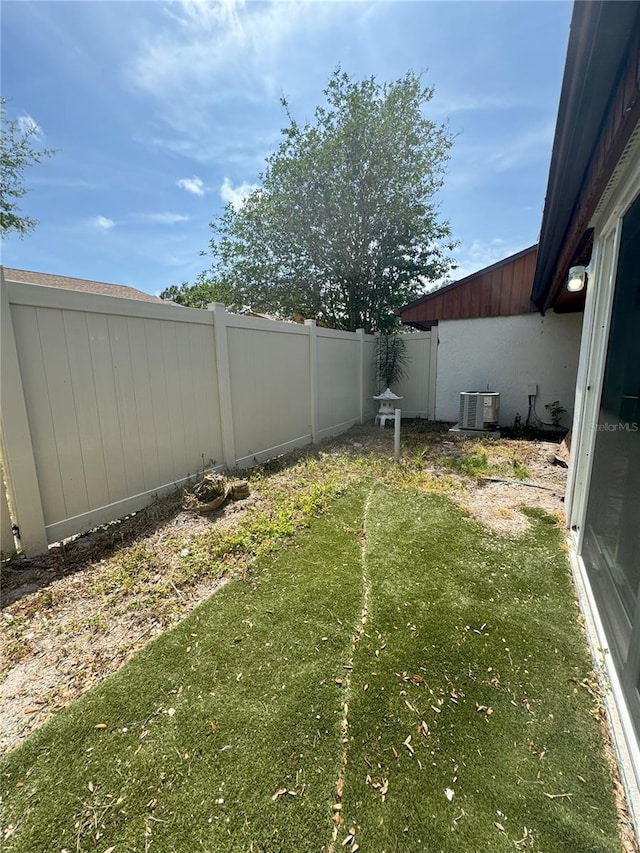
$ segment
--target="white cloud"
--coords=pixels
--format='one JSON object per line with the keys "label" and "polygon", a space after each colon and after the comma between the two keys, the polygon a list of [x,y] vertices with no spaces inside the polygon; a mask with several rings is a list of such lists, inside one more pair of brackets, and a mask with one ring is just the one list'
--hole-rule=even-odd
{"label": "white cloud", "polygon": [[[311,0],[261,0],[177,0],[165,10],[166,25],[149,33],[142,41],[125,71],[129,85],[157,100],[159,121],[171,129],[171,134],[154,132],[152,144],[179,150],[201,163],[220,163],[221,159],[211,144],[212,139],[226,138],[230,147],[239,146],[243,156],[266,153],[264,143],[253,136],[255,128],[254,115],[264,109],[265,104],[275,104],[284,92],[293,98],[298,86],[308,82],[310,63],[308,46],[316,42],[321,33],[337,23],[347,31],[355,31],[366,10],[366,3],[318,2]],[[231,114],[227,108],[230,103],[234,108]]]}
{"label": "white cloud", "polygon": [[229,178],[225,177],[220,189],[220,196],[225,203],[230,203],[235,210],[239,210],[245,200],[254,190],[258,188],[258,184],[251,184],[247,182],[242,183],[236,187],[233,187]]}
{"label": "white cloud", "polygon": [[204,182],[198,177],[194,176],[194,177],[180,179],[176,182],[179,187],[193,194],[200,196],[204,196],[205,192]]}
{"label": "white cloud", "polygon": [[138,218],[144,221],[154,223],[172,225],[181,222],[185,222],[189,220],[188,216],[182,214],[167,212],[160,212],[158,213],[152,213],[140,214]]}
{"label": "white cloud", "polygon": [[114,227],[116,223],[111,219],[100,215],[91,220],[94,227],[104,230],[108,230]]}
{"label": "white cloud", "polygon": [[38,123],[29,114],[19,115],[17,122],[20,133],[35,136],[43,136],[42,130]]}
{"label": "white cloud", "polygon": [[[202,86],[211,101],[228,94],[217,85],[221,78],[237,79],[237,88],[255,89],[258,82],[260,92],[264,92],[264,84],[269,84],[269,76],[256,79],[257,66],[263,71],[269,70],[275,51],[286,44],[302,18],[309,16],[305,3],[293,2],[281,3],[270,0],[260,3],[246,3],[242,0],[183,0],[168,10],[171,25],[145,41],[140,54],[131,66],[131,75],[137,86],[159,97],[166,97],[181,91],[194,93]],[[246,86],[251,78],[253,86]]]}
{"label": "white cloud", "polygon": [[526,107],[527,103],[519,101],[508,95],[489,95],[485,94],[475,95],[469,93],[454,95],[441,94],[436,90],[434,97],[425,110],[430,117],[439,117],[461,112],[480,111],[496,111],[512,109],[518,107]]}
{"label": "white cloud", "polygon": [[489,158],[489,165],[499,172],[509,170],[543,156],[550,157],[554,131],[554,122],[548,122],[544,124],[532,127],[510,140],[507,145],[496,151]]}

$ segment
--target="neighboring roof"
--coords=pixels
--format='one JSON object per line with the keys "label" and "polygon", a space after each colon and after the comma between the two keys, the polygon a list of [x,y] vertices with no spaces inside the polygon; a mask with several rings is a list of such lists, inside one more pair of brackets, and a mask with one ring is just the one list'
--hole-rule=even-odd
{"label": "neighboring roof", "polygon": [[531,297],[541,311],[555,302],[563,277],[588,238],[586,232],[598,201],[637,122],[640,109],[637,60],[640,29],[640,3],[635,0],[593,0],[574,4],[539,245],[538,260]]}
{"label": "neighboring roof", "polygon": [[427,294],[399,309],[402,322],[417,328],[427,329],[440,320],[465,319],[480,317],[516,315],[535,312],[535,306],[529,301],[536,259],[537,244],[493,264],[458,281]]}
{"label": "neighboring roof", "polygon": [[101,282],[51,274],[3,267],[5,280],[80,291],[102,295],[113,296],[157,303],[162,301],[157,297],[129,286]]}

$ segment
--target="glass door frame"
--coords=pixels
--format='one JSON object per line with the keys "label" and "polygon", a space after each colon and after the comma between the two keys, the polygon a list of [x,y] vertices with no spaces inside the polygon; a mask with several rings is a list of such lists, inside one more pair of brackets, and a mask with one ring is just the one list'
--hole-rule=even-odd
{"label": "glass door frame", "polygon": [[605,204],[601,203],[591,224],[594,228],[594,249],[587,284],[582,336],[576,384],[572,448],[574,452],[569,467],[565,500],[567,517],[578,554],[582,552],[585,519],[596,434],[593,426],[597,421],[602,392],[623,217],[640,193],[640,124],[632,136],[632,156],[626,157],[629,168],[620,170],[615,187],[610,193]]}
{"label": "glass door frame", "polygon": [[[582,555],[584,532],[596,436],[594,425],[598,420],[607,354],[623,217],[640,194],[640,123],[636,129],[605,192],[590,224],[594,229],[594,247],[587,287],[581,346],[576,383],[572,448],[565,499],[565,505],[575,568],[578,576],[578,587],[583,589],[597,637],[592,643],[593,650],[608,677],[618,722],[619,750],[626,754],[631,767],[628,782],[637,793],[640,789],[640,744],[628,707],[624,688],[629,689],[630,674],[640,672],[640,595],[636,606],[630,655],[623,673],[615,666]],[[640,826],[640,812],[634,816]]]}

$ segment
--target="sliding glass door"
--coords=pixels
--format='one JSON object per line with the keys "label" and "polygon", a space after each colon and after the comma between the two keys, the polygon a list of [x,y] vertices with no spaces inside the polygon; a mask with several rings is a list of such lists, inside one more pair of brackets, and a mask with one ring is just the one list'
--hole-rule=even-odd
{"label": "sliding glass door", "polygon": [[596,431],[582,552],[598,607],[637,733],[640,738],[640,364],[640,196],[631,206],[623,218],[608,345],[598,420],[593,426]]}

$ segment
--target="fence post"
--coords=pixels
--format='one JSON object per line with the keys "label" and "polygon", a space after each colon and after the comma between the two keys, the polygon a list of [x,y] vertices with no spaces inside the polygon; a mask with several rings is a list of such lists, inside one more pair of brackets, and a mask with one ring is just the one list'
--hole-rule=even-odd
{"label": "fence post", "polygon": [[227,318],[225,306],[220,303],[212,303],[208,308],[213,311],[214,319],[214,329],[220,415],[224,462],[227,469],[231,470],[236,467],[235,445],[235,438],[232,407],[231,384],[229,355],[227,333]]}
{"label": "fence post", "polygon": [[364,356],[365,332],[364,328],[357,328],[356,333],[359,344],[359,423],[364,425],[365,401],[364,397],[365,391],[365,361]]}
{"label": "fence post", "polygon": [[48,541],[24,394],[12,321],[7,286],[4,277],[4,270],[0,267],[0,362],[2,370],[0,385],[0,428],[1,452],[6,480],[15,522],[19,529],[19,542],[21,550],[28,556],[47,552]]}
{"label": "fence post", "polygon": [[310,390],[310,406],[311,428],[312,443],[317,443],[318,439],[318,412],[317,397],[318,371],[317,348],[317,327],[315,319],[306,319],[305,324],[309,330],[310,380],[309,386]]}

